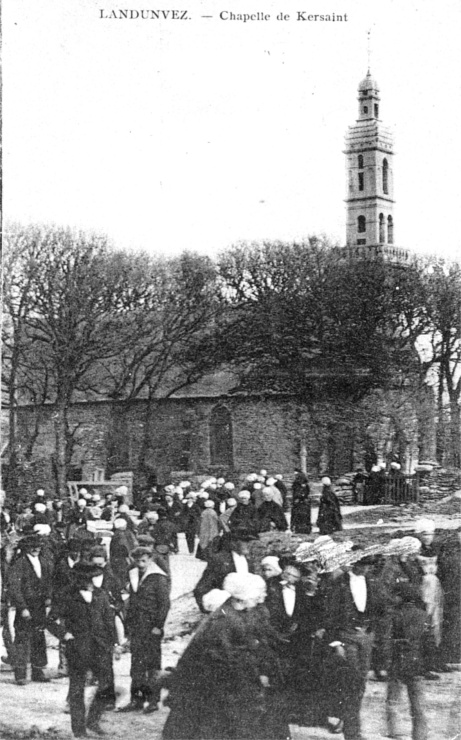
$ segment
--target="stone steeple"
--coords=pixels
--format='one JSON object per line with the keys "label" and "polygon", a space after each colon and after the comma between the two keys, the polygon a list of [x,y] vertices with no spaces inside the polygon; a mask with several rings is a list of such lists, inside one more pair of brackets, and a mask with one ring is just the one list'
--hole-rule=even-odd
{"label": "stone steeple", "polygon": [[380,117],[380,91],[377,83],[369,71],[358,87],[358,117],[355,123],[349,128],[345,138],[346,171],[347,181],[346,205],[347,209],[346,242],[349,253],[374,258],[383,257],[392,261],[406,261],[408,257],[407,251],[395,247],[394,220],[393,165],[394,156],[393,138],[389,129],[382,124]]}

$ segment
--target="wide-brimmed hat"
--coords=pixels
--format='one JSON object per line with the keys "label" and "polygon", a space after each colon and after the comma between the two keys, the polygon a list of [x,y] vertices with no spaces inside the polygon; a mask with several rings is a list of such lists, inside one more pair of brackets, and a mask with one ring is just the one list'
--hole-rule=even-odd
{"label": "wide-brimmed hat", "polygon": [[72,575],[82,580],[86,579],[91,580],[92,578],[102,574],[104,570],[100,567],[90,563],[80,561],[75,564],[72,570]]}
{"label": "wide-brimmed hat", "polygon": [[408,555],[416,555],[420,550],[422,545],[420,540],[418,538],[410,536],[406,536],[398,539],[392,539],[385,547],[385,554],[397,556]]}
{"label": "wide-brimmed hat", "polygon": [[42,539],[39,534],[35,533],[28,533],[20,539],[19,544],[20,542],[21,549],[34,549],[38,547],[41,547],[43,543]]}
{"label": "wide-brimmed hat", "polygon": [[353,541],[337,542],[327,535],[322,535],[311,543],[302,543],[295,552],[295,557],[298,562],[318,561],[321,572],[331,572],[339,568],[348,563],[346,556],[352,549],[353,545]]}

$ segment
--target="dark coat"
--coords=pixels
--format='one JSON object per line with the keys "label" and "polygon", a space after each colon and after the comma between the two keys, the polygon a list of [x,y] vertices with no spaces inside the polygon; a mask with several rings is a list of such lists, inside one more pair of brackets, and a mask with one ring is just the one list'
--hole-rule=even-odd
{"label": "dark coat", "polygon": [[67,525],[66,538],[69,539],[74,535],[75,531],[81,527],[86,527],[87,522],[90,517],[90,515],[86,508],[82,511],[77,508],[72,510],[69,514],[67,518]]}
{"label": "dark coat", "polygon": [[329,486],[324,486],[320,500],[317,524],[321,535],[331,534],[333,532],[342,530],[342,518],[339,501]]}
{"label": "dark coat", "polygon": [[[235,565],[231,552],[219,552],[210,560],[197,585],[194,590],[194,596],[199,607],[203,612],[203,596],[213,589],[222,589],[224,578],[230,573],[235,572]],[[251,562],[248,562],[250,572],[255,572]]]}
{"label": "dark coat", "polygon": [[172,522],[175,527],[175,531],[177,532],[181,522],[182,509],[182,505],[178,500],[173,500],[171,505],[165,503],[163,507],[165,510],[168,520]]}
{"label": "dark coat", "polygon": [[298,472],[295,477],[292,486],[292,501],[293,505],[299,498],[304,498],[310,494],[310,488],[308,482],[307,476],[303,473]]}
{"label": "dark coat", "polygon": [[229,519],[228,524],[231,531],[235,531],[239,529],[249,531],[247,532],[254,535],[258,532],[257,525],[256,508],[253,503],[243,504],[240,501],[236,506]]}
{"label": "dark coat", "polygon": [[348,573],[344,573],[330,583],[326,597],[324,615],[324,626],[327,631],[327,641],[341,640],[341,634],[345,631],[354,631],[356,627],[362,627],[372,630],[376,616],[376,597],[371,580],[366,576],[367,596],[365,612],[361,613],[356,608],[351,591]]}
{"label": "dark coat", "polygon": [[275,484],[274,484],[276,488],[278,488],[282,496],[283,506],[283,510],[286,511],[288,510],[288,491],[287,487],[283,481],[277,480]]}
{"label": "dark coat", "polygon": [[129,553],[135,546],[133,543],[133,537],[132,533],[125,530],[115,530],[115,531],[110,543],[110,563],[114,574],[118,581],[121,588],[125,587],[128,579],[129,561]]}
{"label": "dark coat", "polygon": [[307,497],[305,498],[298,498],[296,504],[293,504],[291,518],[291,530],[295,533],[302,533],[306,534],[311,532],[311,507],[310,502]]}
{"label": "dark coat", "polygon": [[311,623],[311,618],[310,611],[311,603],[308,598],[301,583],[296,584],[295,589],[296,597],[294,611],[290,617],[286,612],[283,597],[283,584],[279,577],[269,579],[267,586],[267,594],[265,604],[269,612],[271,623],[277,631],[283,634],[289,633],[294,630],[304,631],[309,630]]}
{"label": "dark coat", "polygon": [[419,675],[423,675],[425,671],[422,654],[423,646],[423,638],[425,633],[427,616],[424,607],[413,603],[404,603],[395,610],[392,623],[392,652],[390,674],[403,681],[413,678]]}
{"label": "dark coat", "polygon": [[106,592],[109,598],[109,602],[116,612],[122,612],[124,604],[121,594],[121,590],[119,582],[114,573],[110,564],[108,562],[103,569],[103,579],[101,588]]}
{"label": "dark coat", "polygon": [[401,583],[408,583],[414,586],[418,592],[421,584],[421,574],[417,564],[410,561],[401,562],[397,557],[393,556],[386,559],[382,570],[377,580],[377,586],[379,590],[381,600],[385,611],[389,611],[400,604],[399,589]]}
{"label": "dark coat", "polygon": [[270,715],[270,710],[273,705],[272,696],[261,687],[260,676],[267,675],[276,690],[279,673],[277,657],[271,645],[272,633],[265,610],[257,607],[248,611],[235,611],[229,601],[208,617],[200,626],[180,659],[172,681],[169,700],[171,710],[163,731],[163,740],[225,740],[229,739],[268,740],[272,738],[285,738],[289,736],[288,726],[282,722],[277,723]]}
{"label": "dark coat", "polygon": [[162,630],[170,607],[169,588],[167,576],[157,573],[150,573],[144,579],[140,581],[136,592],[130,586],[129,603],[126,619],[126,626],[129,633],[136,634],[137,638],[147,637],[151,634],[153,627]]}
{"label": "dark coat", "polygon": [[69,566],[68,559],[68,555],[67,553],[57,561],[53,576],[53,598],[55,599],[57,594],[59,594],[64,589],[69,587],[73,581],[73,569]]}
{"label": "dark coat", "polygon": [[256,515],[256,520],[259,533],[269,531],[273,528],[279,531],[285,531],[288,527],[287,521],[284,515],[282,507],[273,501],[264,501],[257,510]]}
{"label": "dark coat", "polygon": [[177,529],[174,523],[168,518],[161,518],[151,527],[149,532],[154,539],[156,545],[166,545],[172,549],[176,549],[176,543]]}
{"label": "dark coat", "polygon": [[41,618],[45,606],[45,602],[51,599],[52,593],[52,569],[49,560],[40,556],[39,558],[41,565],[41,579],[38,578],[28,557],[24,554],[10,568],[8,574],[8,593],[12,606],[16,607],[18,612],[27,609],[31,612],[32,620],[35,614]]}
{"label": "dark coat", "polygon": [[89,605],[81,595],[77,585],[73,585],[61,592],[60,597],[53,605],[47,620],[47,627],[49,631],[61,640],[67,632],[73,634],[74,640],[68,641],[66,654],[69,661],[76,665],[93,665],[96,655],[105,655],[112,650],[115,640],[115,632],[114,613],[111,607],[106,592],[101,589],[94,589],[92,601]]}
{"label": "dark coat", "polygon": [[185,533],[192,535],[197,535],[199,531],[201,512],[200,506],[195,502],[191,506],[185,505],[182,514],[182,519]]}

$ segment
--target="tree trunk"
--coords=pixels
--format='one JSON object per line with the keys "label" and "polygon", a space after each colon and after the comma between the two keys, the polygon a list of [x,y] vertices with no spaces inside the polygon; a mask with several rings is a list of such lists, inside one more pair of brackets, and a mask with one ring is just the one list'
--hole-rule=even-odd
{"label": "tree trunk", "polygon": [[6,485],[7,494],[15,495],[18,487],[18,468],[16,410],[16,372],[18,364],[18,353],[13,349],[11,360],[11,368],[9,380],[8,397],[9,410],[8,411],[9,419],[8,438],[9,456],[8,475]]}
{"label": "tree trunk", "polygon": [[67,404],[65,399],[58,399],[56,403],[56,408],[54,416],[56,447],[55,457],[56,471],[56,491],[57,495],[61,500],[67,497],[67,456],[66,452],[67,444]]}
{"label": "tree trunk", "polygon": [[460,411],[459,403],[461,392],[461,381],[455,381],[456,368],[451,365],[449,357],[444,358],[443,368],[449,400],[449,411],[450,415],[449,422],[449,463],[455,467],[460,467],[461,457],[461,448]]}
{"label": "tree trunk", "polygon": [[439,364],[438,393],[437,391],[437,411],[436,434],[436,460],[439,464],[443,464],[445,449],[444,411],[443,404],[444,375],[441,364]]}
{"label": "tree trunk", "polygon": [[454,467],[461,467],[461,432],[460,428],[461,420],[461,412],[458,401],[457,394],[454,393],[450,399],[450,456],[451,462]]}
{"label": "tree trunk", "polygon": [[6,484],[6,490],[8,494],[12,495],[16,494],[18,481],[18,466],[16,444],[17,444],[16,425],[15,392],[10,389],[9,396],[9,428],[8,441],[9,453],[8,472]]}
{"label": "tree trunk", "polygon": [[306,442],[304,437],[300,441],[300,467],[301,471],[305,474],[307,474],[307,447]]}

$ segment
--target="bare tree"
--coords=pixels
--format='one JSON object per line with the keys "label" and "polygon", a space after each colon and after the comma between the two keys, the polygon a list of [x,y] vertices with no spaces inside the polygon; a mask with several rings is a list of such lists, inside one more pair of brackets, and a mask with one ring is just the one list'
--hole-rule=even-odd
{"label": "bare tree", "polygon": [[[449,463],[457,467],[461,466],[461,411],[460,407],[461,389],[461,266],[457,263],[445,263],[440,260],[431,261],[425,267],[425,305],[430,321],[430,326],[427,335],[429,342],[431,363],[436,368],[438,389],[437,393],[439,418],[437,454],[440,461],[446,457]],[[444,427],[448,418],[449,434],[446,435]],[[448,414],[445,409],[445,394],[448,398]],[[449,439],[448,450],[445,450],[445,436]]]}
{"label": "bare tree", "polygon": [[205,365],[193,351],[195,339],[204,335],[217,306],[214,290],[215,270],[209,260],[187,253],[174,260],[155,259],[146,255],[112,251],[105,237],[63,229],[37,226],[24,229],[12,227],[7,233],[8,267],[6,271],[5,292],[8,296],[10,331],[6,332],[5,342],[8,347],[8,387],[12,400],[12,434],[15,434],[14,404],[21,400],[35,405],[52,404],[56,441],[54,461],[59,495],[64,495],[72,447],[76,442],[79,432],[69,427],[69,409],[76,400],[109,398],[128,404],[135,398],[153,399],[158,395],[168,395],[199,377]]}

